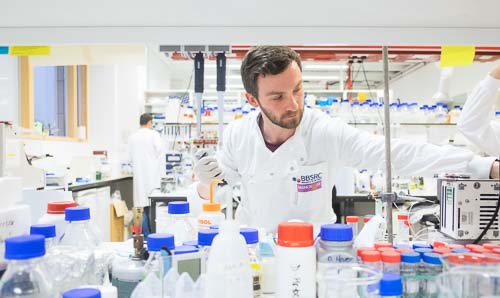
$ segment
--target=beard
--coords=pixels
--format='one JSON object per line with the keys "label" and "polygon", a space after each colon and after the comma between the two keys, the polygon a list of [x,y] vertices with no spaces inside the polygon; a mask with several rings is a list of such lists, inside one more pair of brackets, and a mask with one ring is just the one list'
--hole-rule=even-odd
{"label": "beard", "polygon": [[282,128],[289,129],[293,129],[297,128],[300,123],[303,116],[304,108],[303,106],[299,108],[296,112],[287,112],[279,116],[272,113],[261,106],[260,107],[261,112],[273,123],[273,124]]}

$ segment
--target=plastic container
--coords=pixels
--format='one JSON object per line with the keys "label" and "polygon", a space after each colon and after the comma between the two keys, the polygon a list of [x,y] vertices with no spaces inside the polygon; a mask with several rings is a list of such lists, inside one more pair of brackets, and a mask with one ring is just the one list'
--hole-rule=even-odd
{"label": "plastic container", "polygon": [[144,268],[146,276],[151,273],[156,274],[161,281],[171,267],[171,259],[172,251],[175,247],[175,242],[174,235],[165,233],[156,233],[148,235],[147,240],[147,244],[149,255],[148,259],[145,264]]}
{"label": "plastic container", "polygon": [[313,225],[308,223],[300,222],[285,222],[278,225],[277,257],[276,261],[277,275],[276,298],[287,298],[296,296],[300,293],[299,297],[310,298],[314,298],[316,294],[316,251],[314,246]]}
{"label": "plastic container", "polygon": [[49,202],[47,206],[47,212],[38,220],[37,224],[54,224],[56,227],[56,238],[58,242],[59,240],[64,233],[66,229],[67,225],[65,218],[65,209],[71,207],[75,207],[77,206],[76,202],[72,201],[65,201],[63,202]]}
{"label": "plastic container", "polygon": [[[94,252],[100,242],[90,221],[90,209],[87,207],[70,207],[65,209],[65,219],[68,223],[65,232],[61,237],[58,245],[54,246],[46,260],[49,270],[55,281],[55,286],[60,293],[84,285],[94,285],[101,281],[99,274],[104,274],[104,272],[98,272]],[[78,269],[68,274],[67,269],[69,267]]]}
{"label": "plastic container", "polygon": [[[384,273],[381,280],[380,281],[380,297],[392,298],[403,297],[403,285],[401,277],[397,274],[388,273]],[[405,292],[405,296],[406,298],[406,294]]]}
{"label": "plastic container", "polygon": [[198,225],[198,230],[207,229],[213,225],[217,225],[221,222],[225,220],[225,215],[221,211],[221,207],[220,203],[214,201],[213,196],[214,198],[214,185],[224,182],[217,179],[212,179],[210,183],[210,201],[202,204],[202,212],[198,217],[197,221]]}
{"label": "plastic container", "polygon": [[382,272],[383,268],[382,262],[381,260],[381,256],[380,252],[376,251],[363,251],[361,255],[361,260],[363,264],[378,271]]}
{"label": "plastic container", "polygon": [[439,295],[435,279],[438,274],[442,273],[443,270],[440,255],[435,253],[424,253],[422,257],[423,264],[422,271],[419,275],[425,276],[421,283],[421,292],[424,293],[425,297],[429,297],[431,298],[438,297]]}
{"label": "plastic container", "polygon": [[[318,288],[318,298],[328,298],[332,297],[339,298],[366,297],[378,297],[380,279],[382,278],[382,273],[364,265],[356,264],[346,264],[339,263],[326,270],[321,281],[324,286]],[[297,297],[316,297],[314,296],[303,296],[301,295]]]}
{"label": "plastic container", "polygon": [[382,247],[386,247],[393,248],[393,244],[392,244],[388,242],[375,242],[374,244],[374,248],[377,249]]}
{"label": "plastic container", "polygon": [[440,298],[460,298],[467,297],[465,298],[488,297],[498,297],[498,280],[492,277],[490,273],[472,270],[468,267],[457,267],[457,271],[446,272],[436,276],[436,284]]}
{"label": "plastic container", "polygon": [[102,297],[101,293],[102,292],[97,289],[91,288],[77,288],[79,289],[75,289],[67,291],[63,293],[62,298],[100,298]]}
{"label": "plastic container", "polygon": [[130,258],[122,258],[116,257],[113,263],[112,270],[112,285],[117,288],[118,298],[126,298],[130,297],[134,289],[145,276],[145,262],[142,258],[142,252],[144,244],[144,240],[143,235],[133,235],[134,255]]}
{"label": "plastic container", "polygon": [[434,252],[433,249],[429,248],[417,248],[413,250],[418,253],[423,257],[423,254],[427,253],[431,253]]}
{"label": "plastic container", "polygon": [[206,229],[198,231],[198,244],[200,251],[204,254],[206,259],[208,259],[209,258],[210,250],[214,238],[219,234],[219,230],[217,229]]}
{"label": "plastic container", "polygon": [[5,258],[8,262],[8,267],[1,280],[0,287],[0,297],[15,297],[38,298],[49,298],[53,297],[53,291],[50,277],[44,270],[44,266],[42,257],[45,255],[45,243],[43,235],[31,235],[14,237],[5,239]]}
{"label": "plastic container", "polygon": [[418,279],[419,265],[421,261],[421,257],[419,253],[413,252],[403,252],[401,255],[401,267],[400,274],[403,279],[403,286],[405,297],[412,298],[418,298],[420,289],[420,280]]}
{"label": "plastic container", "polygon": [[396,274],[400,274],[401,254],[398,253],[394,251],[385,251],[381,253],[381,254],[383,265],[383,272],[388,272]]}
{"label": "plastic container", "polygon": [[38,224],[36,225],[32,225],[30,228],[30,233],[31,235],[36,234],[44,236],[45,240],[45,248],[47,252],[52,246],[56,244],[56,226],[53,224]]}
{"label": "plastic container", "polygon": [[220,224],[219,233],[213,241],[207,264],[206,298],[231,298],[235,297],[248,298],[253,297],[252,280],[252,272],[251,272],[247,246],[243,236],[239,233],[239,229],[233,221],[225,221]]}
{"label": "plastic container", "polygon": [[399,244],[405,244],[409,243],[409,228],[408,215],[406,214],[398,214],[397,218],[398,220],[398,233],[396,237],[396,243]]}
{"label": "plastic container", "polygon": [[170,202],[168,205],[168,222],[166,226],[157,227],[157,232],[171,234],[175,236],[175,246],[181,246],[183,242],[194,240],[196,239],[196,234],[195,230],[189,221],[190,213],[189,202],[179,201],[177,202]]}
{"label": "plastic container", "polygon": [[260,296],[261,292],[262,266],[262,262],[258,252],[259,244],[259,234],[257,229],[249,228],[241,228],[240,233],[245,239],[248,248],[250,263],[250,268],[252,269],[253,287],[254,297]]}
{"label": "plastic container", "polygon": [[353,240],[356,236],[357,237],[359,229],[358,231],[359,216],[346,216],[346,224],[352,227]]}
{"label": "plastic container", "polygon": [[197,240],[193,240],[191,241],[187,241],[182,244],[184,246],[191,246],[198,247],[198,242]]}
{"label": "plastic container", "polygon": [[432,249],[432,246],[430,244],[422,243],[414,243],[413,245],[413,249],[424,248]]}

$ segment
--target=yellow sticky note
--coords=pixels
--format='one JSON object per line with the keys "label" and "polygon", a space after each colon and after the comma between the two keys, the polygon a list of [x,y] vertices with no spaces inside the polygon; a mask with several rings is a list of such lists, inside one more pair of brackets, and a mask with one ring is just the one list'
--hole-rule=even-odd
{"label": "yellow sticky note", "polygon": [[475,46],[442,46],[441,48],[440,67],[463,66],[469,65],[473,63],[474,58],[475,54]]}
{"label": "yellow sticky note", "polygon": [[46,55],[50,55],[50,46],[11,46],[10,49],[9,54],[15,56],[33,56]]}

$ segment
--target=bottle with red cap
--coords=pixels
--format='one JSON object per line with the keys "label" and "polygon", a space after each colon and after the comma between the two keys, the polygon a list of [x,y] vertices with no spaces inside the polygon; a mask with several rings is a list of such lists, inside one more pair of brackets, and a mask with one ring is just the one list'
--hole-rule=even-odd
{"label": "bottle with red cap", "polygon": [[68,208],[77,206],[76,202],[72,201],[62,201],[60,202],[49,202],[47,206],[47,212],[38,220],[37,224],[51,224],[55,225],[56,233],[55,239],[58,241],[66,229],[67,223],[65,220],[65,209]]}
{"label": "bottle with red cap", "polygon": [[398,220],[398,232],[396,236],[396,243],[399,244],[404,244],[409,243],[409,219],[408,214],[398,214],[397,218]]}
{"label": "bottle with red cap", "polygon": [[285,222],[278,225],[277,257],[276,261],[277,267],[277,275],[276,297],[281,298],[299,297],[304,298],[312,298],[316,297],[316,251],[314,246],[313,225],[308,223],[300,222]]}
{"label": "bottle with red cap", "polygon": [[362,263],[378,271],[382,272],[383,267],[382,265],[380,252],[376,251],[375,251],[366,250],[361,252],[361,257]]}
{"label": "bottle with red cap", "polygon": [[381,256],[383,264],[383,271],[385,272],[389,272],[397,274],[400,274],[401,254],[395,251],[382,251]]}
{"label": "bottle with red cap", "polygon": [[352,227],[353,239],[357,237],[359,229],[358,230],[359,218],[358,216],[346,216],[345,220],[347,225],[351,226]]}

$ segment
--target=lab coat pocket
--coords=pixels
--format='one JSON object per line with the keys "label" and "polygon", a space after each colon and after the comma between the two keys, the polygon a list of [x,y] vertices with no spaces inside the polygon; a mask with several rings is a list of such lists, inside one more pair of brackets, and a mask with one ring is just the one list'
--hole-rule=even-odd
{"label": "lab coat pocket", "polygon": [[324,200],[329,199],[329,194],[331,190],[328,190],[328,178],[327,163],[325,162],[320,164],[299,167],[297,175],[291,179],[295,182],[295,198],[294,205],[304,211],[312,211],[324,207]]}

